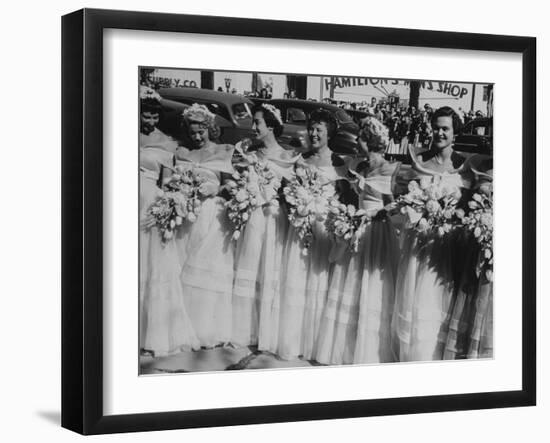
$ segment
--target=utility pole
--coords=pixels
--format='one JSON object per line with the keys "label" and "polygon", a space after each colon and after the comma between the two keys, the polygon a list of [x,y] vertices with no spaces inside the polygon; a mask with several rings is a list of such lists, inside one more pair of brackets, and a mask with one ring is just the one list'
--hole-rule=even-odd
{"label": "utility pole", "polygon": [[420,82],[418,81],[412,80],[414,81],[410,81],[409,86],[410,90],[409,99],[409,107],[410,107],[414,106],[417,110],[418,108],[419,102]]}

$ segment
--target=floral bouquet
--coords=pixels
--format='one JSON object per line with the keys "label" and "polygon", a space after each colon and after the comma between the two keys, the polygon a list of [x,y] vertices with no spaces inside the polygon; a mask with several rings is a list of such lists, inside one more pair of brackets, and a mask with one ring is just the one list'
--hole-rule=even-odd
{"label": "floral bouquet", "polygon": [[486,183],[480,187],[479,192],[473,194],[472,200],[468,202],[469,211],[467,215],[463,213],[457,214],[462,221],[462,225],[472,233],[479,244],[481,249],[476,271],[478,276],[484,274],[488,281],[493,281],[493,191],[491,183]]}
{"label": "floral bouquet", "polygon": [[201,203],[199,190],[204,181],[201,177],[192,170],[185,169],[180,166],[176,166],[175,173],[163,181],[163,188],[159,191],[159,195],[155,202],[148,208],[148,214],[153,218],[154,222],[161,234],[163,241],[166,241],[172,238],[176,229],[186,220],[193,223],[196,219],[201,207]]}
{"label": "floral bouquet", "polygon": [[337,239],[342,240],[347,243],[351,252],[356,253],[358,249],[359,242],[363,235],[369,220],[365,210],[359,209],[352,205],[345,205],[335,198],[330,201],[326,222],[326,230],[330,233]]}
{"label": "floral bouquet", "polygon": [[335,190],[333,186],[322,186],[319,175],[315,172],[303,167],[298,167],[294,178],[283,189],[284,197],[289,207],[289,214],[288,216],[290,223],[297,231],[298,236],[303,246],[302,253],[306,256],[312,239],[313,233],[313,223],[316,221],[324,222],[329,212],[329,202],[335,194]]}
{"label": "floral bouquet", "polygon": [[401,213],[406,215],[415,231],[427,237],[442,237],[449,232],[456,226],[457,210],[456,206],[461,196],[461,190],[457,187],[447,186],[442,184],[440,176],[424,177],[418,182],[413,180],[408,183],[408,193],[398,198],[396,203]]}
{"label": "floral bouquet", "polygon": [[165,192],[159,189],[159,196],[152,205],[148,208],[148,215],[152,217],[154,221],[154,224],[159,230],[163,241],[169,241],[174,235],[175,230],[183,223],[183,218],[177,208],[180,206],[178,202],[179,196],[173,192]]}
{"label": "floral bouquet", "polygon": [[226,183],[231,198],[225,204],[228,217],[234,229],[232,236],[233,240],[238,240],[246,225],[252,212],[257,208],[267,204],[278,206],[277,191],[281,184],[275,175],[269,168],[266,163],[259,161],[258,157],[253,153],[246,155],[248,166],[240,171],[238,169]]}
{"label": "floral bouquet", "polygon": [[193,169],[186,168],[181,165],[177,165],[173,174],[163,182],[163,189],[170,193],[177,193],[177,200],[178,204],[176,208],[179,211],[181,216],[191,222],[195,222],[201,207],[201,186],[205,183],[205,179]]}

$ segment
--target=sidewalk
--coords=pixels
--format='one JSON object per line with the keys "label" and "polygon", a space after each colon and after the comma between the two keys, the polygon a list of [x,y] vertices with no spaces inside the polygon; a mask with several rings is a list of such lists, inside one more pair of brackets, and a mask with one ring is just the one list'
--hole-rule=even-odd
{"label": "sidewalk", "polygon": [[289,361],[283,360],[271,353],[259,351],[254,347],[248,347],[236,349],[229,347],[218,347],[213,349],[204,349],[197,351],[190,351],[164,357],[140,356],[140,375],[161,374],[196,372],[254,369],[290,368],[320,366],[318,362],[299,359]]}

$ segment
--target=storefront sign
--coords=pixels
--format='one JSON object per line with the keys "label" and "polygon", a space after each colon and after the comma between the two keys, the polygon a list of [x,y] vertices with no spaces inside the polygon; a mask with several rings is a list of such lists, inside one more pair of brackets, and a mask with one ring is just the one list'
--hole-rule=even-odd
{"label": "storefront sign", "polygon": [[[324,84],[325,90],[329,91],[331,87],[340,89],[345,88],[351,88],[363,86],[383,87],[384,86],[396,86],[400,85],[408,87],[410,83],[410,80],[387,79],[383,78],[353,77],[324,77]],[[456,84],[448,82],[421,81],[419,86],[423,89],[448,95],[452,97],[461,99],[469,94],[470,90],[461,84]]]}

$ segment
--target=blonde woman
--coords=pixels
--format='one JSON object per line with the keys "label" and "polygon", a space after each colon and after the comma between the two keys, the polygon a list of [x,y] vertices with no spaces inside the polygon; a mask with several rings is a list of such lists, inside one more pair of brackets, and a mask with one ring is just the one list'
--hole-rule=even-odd
{"label": "blonde woman", "polygon": [[345,257],[335,259],[319,340],[318,361],[327,364],[378,363],[395,361],[396,357],[391,338],[391,322],[394,305],[395,287],[395,275],[399,252],[396,231],[385,209],[393,200],[392,188],[400,163],[389,163],[384,157],[389,141],[388,129],[377,119],[369,116],[362,121],[358,142],[360,152],[366,156],[368,161],[359,163],[351,173],[357,177],[356,187],[359,208],[364,210],[371,221],[366,227],[356,252],[351,252],[340,245],[333,246]]}
{"label": "blonde woman", "polygon": [[202,347],[212,347],[228,343],[231,336],[232,318],[233,246],[230,240],[228,221],[225,214],[224,199],[218,196],[224,175],[233,173],[231,161],[234,147],[230,145],[219,145],[212,141],[217,131],[214,115],[204,105],[194,104],[183,113],[184,121],[192,144],[191,149],[183,148],[178,149],[176,156],[178,166],[193,173],[202,183],[199,188],[201,199],[200,209],[194,222],[186,221],[182,230],[183,234],[178,240],[179,255],[182,263],[181,278],[184,302],[193,326]]}

